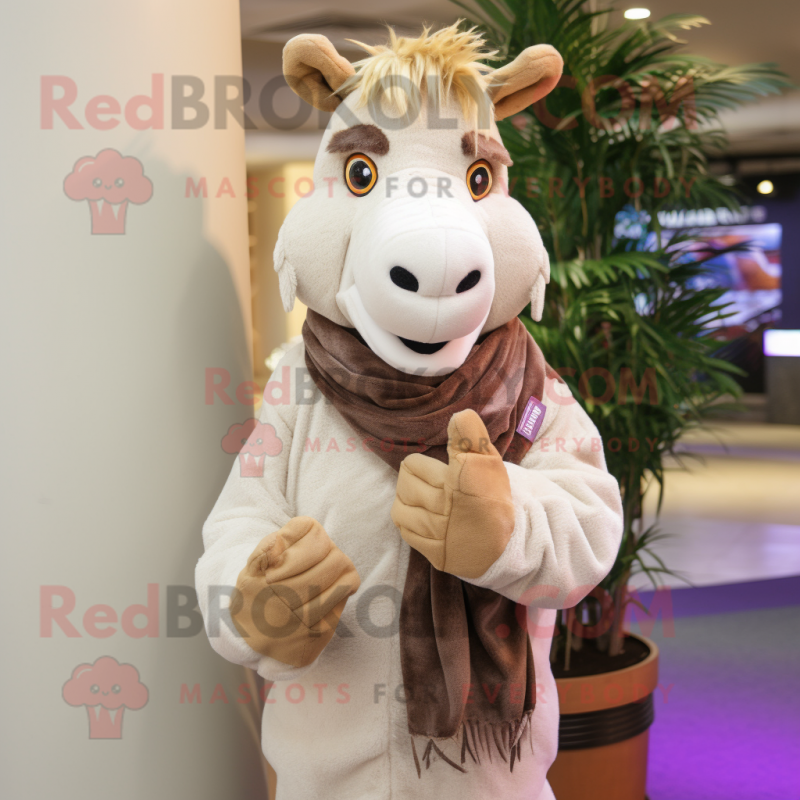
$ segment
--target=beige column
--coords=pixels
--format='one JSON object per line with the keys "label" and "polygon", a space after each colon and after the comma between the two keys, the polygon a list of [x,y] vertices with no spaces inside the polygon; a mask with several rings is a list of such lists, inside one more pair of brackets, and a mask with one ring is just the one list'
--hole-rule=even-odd
{"label": "beige column", "polygon": [[[229,427],[253,415],[247,385],[251,377],[249,274],[243,128],[223,109],[241,74],[239,10],[236,0],[75,0],[69,2],[16,3],[5,9],[1,45],[3,106],[0,318],[2,326],[2,557],[0,564],[3,635],[0,796],[11,798],[186,798],[210,800],[263,797],[263,770],[245,672],[214,655],[193,611],[193,571],[201,550],[200,530],[234,460],[220,445]],[[225,383],[225,400],[206,388],[209,375]]]}

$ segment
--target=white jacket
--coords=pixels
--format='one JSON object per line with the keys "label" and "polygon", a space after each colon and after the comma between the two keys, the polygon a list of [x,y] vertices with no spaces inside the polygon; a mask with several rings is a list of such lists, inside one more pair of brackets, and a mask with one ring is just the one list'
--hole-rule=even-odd
{"label": "white jacket", "polygon": [[[197,595],[213,648],[227,660],[251,667],[273,682],[263,716],[262,739],[264,754],[278,774],[277,800],[417,800],[424,797],[433,800],[543,800],[553,797],[545,777],[557,751],[558,699],[548,660],[556,609],[573,605],[606,575],[616,556],[622,529],[620,496],[616,481],[607,473],[598,433],[583,410],[561,386],[543,399],[547,409],[539,437],[520,465],[507,464],[516,512],[515,530],[503,554],[476,583],[527,604],[537,683],[537,701],[532,720],[532,750],[527,738],[513,772],[497,757],[478,766],[467,759],[465,775],[435,758],[419,778],[414,763],[403,698],[398,628],[399,610],[410,550],[389,517],[398,474],[365,444],[314,387],[305,368],[303,345],[296,345],[281,361],[272,380],[290,377],[291,398],[269,385],[260,418],[274,427],[283,445],[280,455],[266,457],[263,477],[241,477],[239,457],[203,530],[205,551],[196,568]],[[254,652],[236,633],[225,611],[219,612],[253,549],[263,537],[281,528],[291,517],[303,515],[316,518],[337,546],[354,562],[362,582],[359,591],[348,601],[333,639],[314,663],[298,670]],[[460,762],[460,741],[439,745],[452,760]]]}

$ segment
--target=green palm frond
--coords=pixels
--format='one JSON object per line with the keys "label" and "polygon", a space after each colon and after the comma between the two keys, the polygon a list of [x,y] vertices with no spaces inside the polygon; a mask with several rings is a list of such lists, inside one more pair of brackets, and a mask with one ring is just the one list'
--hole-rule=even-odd
{"label": "green palm frond", "polygon": [[[660,244],[659,212],[682,208],[738,208],[739,195],[708,171],[708,154],[725,150],[726,139],[719,120],[721,112],[791,87],[788,78],[772,64],[725,65],[684,52],[682,34],[709,23],[695,14],[672,14],[656,21],[610,24],[610,8],[592,12],[582,0],[458,0],[501,54],[500,66],[533,44],[550,43],[562,53],[566,81],[542,103],[498,124],[514,165],[509,171],[509,191],[535,218],[551,258],[551,278],[540,323],[521,315],[553,366],[563,369],[563,378],[603,435],[609,471],[619,480],[624,506],[624,534],[617,561],[603,584],[615,599],[619,619],[626,600],[625,587],[632,573],[640,570],[655,582],[670,572],[651,547],[660,540],[655,526],[642,531],[642,502],[648,490],[657,493],[659,510],[663,499],[666,457],[673,463],[684,456],[674,448],[685,431],[703,425],[740,394],[734,366],[714,356],[720,345],[708,327],[725,319],[728,311],[720,305],[721,290],[701,287],[706,262],[718,253],[697,253],[693,261],[685,257],[692,232],[677,233],[666,247]],[[614,235],[619,213],[628,206],[657,234],[650,250],[642,250]]]}

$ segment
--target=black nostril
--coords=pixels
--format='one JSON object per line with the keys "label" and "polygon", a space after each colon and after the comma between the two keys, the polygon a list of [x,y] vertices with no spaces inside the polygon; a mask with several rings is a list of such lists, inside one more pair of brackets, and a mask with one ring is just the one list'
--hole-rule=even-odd
{"label": "black nostril", "polygon": [[393,283],[402,289],[413,292],[417,292],[419,288],[419,283],[415,276],[408,270],[399,266],[395,266],[390,271],[390,277]]}
{"label": "black nostril", "polygon": [[457,293],[465,292],[477,285],[481,278],[481,272],[478,270],[474,270],[469,273],[461,280],[456,289]]}

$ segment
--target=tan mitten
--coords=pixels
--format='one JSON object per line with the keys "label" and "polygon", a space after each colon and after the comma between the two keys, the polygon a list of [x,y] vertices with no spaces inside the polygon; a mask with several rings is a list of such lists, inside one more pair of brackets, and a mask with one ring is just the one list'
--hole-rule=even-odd
{"label": "tan mitten", "polygon": [[479,578],[494,563],[506,547],[514,528],[514,511],[509,478],[500,454],[492,444],[485,426],[476,411],[466,410],[453,415],[448,426],[448,465],[422,454],[412,454],[403,460],[399,472],[395,499],[391,514],[405,541],[425,556],[435,568],[463,578]]}
{"label": "tan mitten", "polygon": [[231,617],[238,631],[255,651],[295,667],[305,666],[313,662],[332,638],[348,597],[357,591],[360,580],[352,561],[333,543],[319,522],[309,517],[294,517],[280,530],[263,538],[249,558],[246,566],[239,575],[231,603]]}

